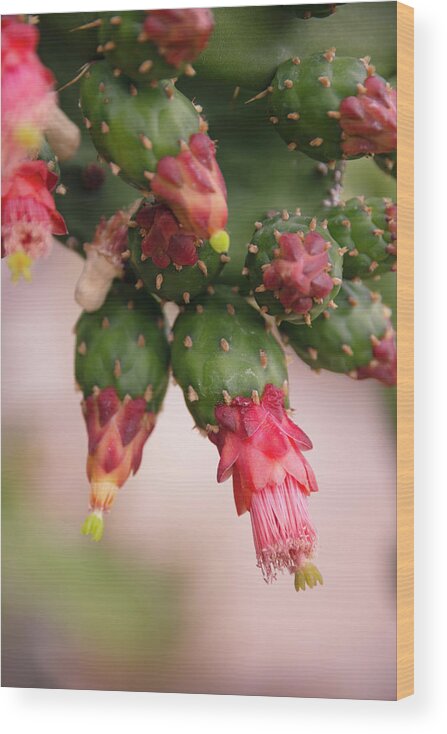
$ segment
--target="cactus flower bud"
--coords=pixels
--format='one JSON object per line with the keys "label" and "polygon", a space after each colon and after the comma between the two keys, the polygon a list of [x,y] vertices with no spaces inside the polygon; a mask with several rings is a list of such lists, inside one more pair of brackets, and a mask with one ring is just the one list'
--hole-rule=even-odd
{"label": "cactus flower bud", "polygon": [[2,208],[2,256],[6,256],[15,282],[22,276],[29,281],[30,277],[30,266],[34,260],[48,255],[52,246],[52,234],[63,235],[67,232],[64,220],[57,210],[51,192],[57,182],[57,176],[49,170],[45,162],[40,160],[24,161],[3,183]]}
{"label": "cactus flower bud", "polygon": [[279,299],[284,308],[289,309],[296,313],[306,313],[313,307],[313,298],[324,298],[330,294],[334,286],[333,282],[327,271],[330,265],[325,239],[318,232],[313,231],[306,233],[283,233],[278,240],[278,248],[275,258],[264,271],[263,280],[265,287],[269,290],[278,292]]}
{"label": "cactus flower bud", "polygon": [[163,269],[168,267],[171,262],[177,266],[192,266],[199,260],[196,246],[197,240],[196,236],[183,230],[169,208],[163,205],[149,206],[143,207],[137,214],[135,219],[141,231],[144,235],[141,244],[142,255],[146,258],[151,258],[156,266]]}
{"label": "cactus flower bud", "polygon": [[206,47],[214,25],[212,12],[206,8],[198,8],[196,9],[183,9],[151,10],[144,21],[143,27],[146,37],[157,45],[159,53],[170,64],[178,68],[185,62],[193,62]]}
{"label": "cactus flower bud", "polygon": [[90,482],[90,513],[83,527],[83,534],[91,534],[94,540],[101,540],[103,529],[103,512],[110,510],[119,489],[126,481],[132,472],[134,475],[140,466],[144,444],[155,426],[155,415],[146,411],[146,401],[143,397],[135,399],[128,397],[120,400],[114,388],[109,387],[102,390],[97,390],[84,401],[84,413],[88,435],[87,475]]}
{"label": "cactus flower bud", "polygon": [[75,369],[76,381],[83,394],[82,406],[88,434],[87,474],[90,484],[90,513],[82,528],[83,533],[99,541],[103,530],[103,513],[110,510],[120,489],[131,475],[136,473],[140,464],[144,445],[153,429],[165,395],[168,381],[169,349],[165,334],[165,324],[161,310],[155,300],[125,283],[115,282],[102,307],[93,313],[83,312],[76,325],[76,348]]}
{"label": "cactus flower bud", "polygon": [[56,94],[53,90],[54,80],[51,71],[42,65],[36,53],[39,34],[36,26],[21,22],[13,17],[3,17],[1,26],[2,44],[2,171],[3,175],[10,175],[12,171],[25,156],[36,153],[40,147],[43,132],[56,109]]}
{"label": "cactus flower bud", "polygon": [[350,96],[342,100],[339,110],[341,116],[339,122],[344,134],[342,148],[345,155],[349,157],[374,153],[382,154],[395,151],[397,143],[397,95],[395,90],[381,78],[377,76],[370,76],[364,81],[364,85],[356,96]]}
{"label": "cactus flower bud", "polygon": [[284,392],[268,383],[260,400],[241,397],[234,398],[230,404],[216,405],[215,416],[219,428],[218,432],[209,434],[210,439],[217,447],[221,456],[216,477],[220,483],[232,476],[235,504],[239,515],[248,510],[250,514],[258,567],[262,570],[265,581],[270,582],[276,578],[277,572],[286,570],[297,575],[304,570],[315,549],[316,543],[316,534],[308,512],[307,496],[318,489],[314,473],[301,452],[312,448],[312,442],[301,429],[289,419],[284,407]]}
{"label": "cactus flower bud", "polygon": [[229,249],[229,237],[225,230],[228,215],[225,183],[215,157],[215,145],[205,133],[197,133],[190,136],[189,144],[183,143],[180,152],[177,156],[166,156],[158,162],[156,173],[151,183],[152,192],[159,198],[168,204],[186,231],[194,233],[197,237],[209,240],[212,247],[221,253]]}
{"label": "cactus flower bud", "polygon": [[387,386],[395,386],[397,381],[397,353],[394,329],[392,327],[391,322],[388,322],[388,327],[383,337],[379,340],[374,340],[372,348],[373,358],[369,364],[361,366],[357,370],[357,379],[373,378],[377,379]]}

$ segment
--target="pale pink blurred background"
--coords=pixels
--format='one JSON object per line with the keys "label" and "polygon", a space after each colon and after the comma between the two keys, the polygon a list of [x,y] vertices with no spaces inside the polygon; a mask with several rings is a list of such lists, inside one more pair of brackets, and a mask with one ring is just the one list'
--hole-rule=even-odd
{"label": "pale pink blurred background", "polygon": [[89,502],[85,470],[86,435],[73,378],[73,327],[79,312],[73,298],[73,288],[82,266],[77,256],[58,247],[48,261],[36,266],[33,284],[10,285],[8,272],[3,273],[3,381],[4,507],[3,684],[11,686],[120,689],[273,695],[393,699],[396,692],[396,637],[395,536],[396,516],[394,427],[382,386],[325,373],[317,376],[295,358],[290,366],[291,400],[297,421],[315,442],[309,457],[318,479],[321,491],[311,499],[310,508],[321,539],[317,563],[324,577],[324,586],[296,594],[292,577],[281,577],[271,587],[264,583],[255,562],[249,517],[236,518],[230,482],[216,485],[217,450],[194,431],[179,388],[171,385],[156,430],[146,447],[142,467],[126,487],[107,521],[104,540],[97,546],[78,532]]}

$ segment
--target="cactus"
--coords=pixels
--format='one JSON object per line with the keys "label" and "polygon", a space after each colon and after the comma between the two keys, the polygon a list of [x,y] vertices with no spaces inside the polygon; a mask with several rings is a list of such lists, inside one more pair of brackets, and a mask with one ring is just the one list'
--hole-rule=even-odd
{"label": "cactus", "polygon": [[213,27],[213,16],[209,9],[177,9],[179,10],[132,11],[119,14],[112,12],[101,14],[99,21],[100,27],[98,53],[103,53],[113,68],[122,72],[132,80],[145,84],[170,78],[177,77],[182,73],[193,75],[194,71],[191,64],[206,46]]}
{"label": "cactus", "polygon": [[113,172],[145,193],[152,192],[171,207],[183,225],[200,237],[208,237],[217,251],[224,252],[228,249],[229,241],[225,228],[227,220],[226,190],[222,175],[215,159],[215,146],[205,133],[206,125],[192,103],[167,80],[156,87],[138,87],[123,76],[117,77],[106,62],[93,64],[82,80],[81,101],[85,124],[100,155],[108,161]]}
{"label": "cactus", "polygon": [[154,427],[168,384],[169,351],[162,312],[154,299],[129,285],[116,283],[102,307],[93,313],[83,312],[76,326],[75,376],[84,398],[82,404],[89,440],[87,472],[91,486],[90,499],[90,514],[83,527],[83,531],[99,541],[103,531],[103,513],[112,507],[119,489],[131,474],[139,469],[144,444]]}
{"label": "cactus", "polygon": [[137,278],[142,281],[147,291],[166,301],[174,301],[180,304],[185,303],[205,290],[207,286],[217,278],[224,265],[229,259],[227,255],[217,253],[207,241],[198,240],[195,235],[184,231],[171,211],[164,205],[151,205],[143,203],[136,215],[129,230],[129,240],[130,262],[135,271]]}
{"label": "cactus", "polygon": [[280,327],[286,341],[303,361],[315,370],[325,369],[339,373],[343,373],[354,379],[376,378],[388,386],[396,385],[396,357],[395,334],[390,321],[391,313],[389,308],[383,305],[379,294],[371,291],[361,283],[344,281],[336,302],[337,308],[331,312],[327,311],[314,323],[312,329],[303,329],[283,321]]}
{"label": "cactus", "polygon": [[103,61],[92,65],[81,81],[81,104],[85,125],[99,154],[111,165],[111,169],[129,183],[146,192],[150,191],[150,181],[157,168],[157,164],[163,157],[180,153],[180,140],[189,140],[190,136],[200,131],[200,118],[192,103],[177,90],[171,82],[166,81],[155,88],[138,87],[124,76],[116,77],[108,63]]}
{"label": "cactus", "polygon": [[299,150],[320,161],[328,161],[343,158],[357,158],[367,154],[391,152],[395,150],[397,132],[396,93],[375,71],[368,56],[362,59],[336,56],[335,47],[324,52],[301,59],[296,56],[280,65],[271,84],[270,107],[270,121],[286,143],[291,151]]}
{"label": "cactus", "polygon": [[260,308],[266,313],[276,316],[278,321],[286,319],[295,323],[311,323],[323,310],[332,304],[342,281],[342,258],[339,245],[330,235],[327,229],[325,223],[318,225],[316,219],[303,216],[299,213],[291,214],[285,210],[281,213],[275,213],[262,222],[256,223],[255,232],[249,244],[244,273],[248,275],[253,294]]}
{"label": "cactus", "polygon": [[[8,103],[3,178],[3,252],[15,275],[29,277],[31,260],[49,253],[56,233],[65,246],[85,259],[74,296],[85,311],[77,324],[76,376],[84,395],[83,405],[89,436],[88,472],[91,483],[91,512],[82,531],[98,539],[103,531],[102,518],[130,474],[136,471],[167,387],[170,355],[161,313],[166,301],[175,301],[180,308],[172,335],[173,369],[197,428],[215,445],[219,453],[218,482],[232,477],[237,512],[250,512],[257,562],[267,582],[283,571],[294,573],[297,592],[323,581],[312,561],[317,535],[309,514],[308,497],[318,486],[304,454],[312,442],[288,417],[287,369],[276,326],[308,365],[392,384],[396,378],[396,348],[389,310],[367,285],[385,274],[376,286],[392,304],[396,258],[395,174],[396,164],[395,66],[396,14],[394,4],[342,4],[336,4],[232,8],[201,9],[42,15],[38,32],[31,18],[3,20],[2,39],[7,61],[2,77]],[[28,73],[36,82],[27,97]],[[392,175],[387,177],[376,170],[376,164]],[[318,386],[311,401],[318,407]],[[366,55],[373,55],[377,72]]]}
{"label": "cactus", "polygon": [[218,287],[215,292],[188,305],[178,317],[174,326],[172,346],[173,373],[184,393],[185,401],[197,427],[217,446],[220,456],[217,478],[220,483],[232,475],[235,504],[238,514],[250,511],[257,564],[267,582],[274,580],[278,571],[287,570],[301,579],[307,575],[307,584],[312,587],[314,579],[309,563],[316,546],[316,534],[308,514],[307,496],[318,489],[314,473],[301,452],[313,448],[310,439],[289,419],[285,410],[288,390],[287,373],[284,354],[261,315],[229,288]]}
{"label": "cactus", "polygon": [[346,252],[343,263],[343,276],[348,279],[359,277],[365,279],[395,270],[397,265],[397,206],[390,199],[374,197],[366,199],[362,197],[356,197],[344,203],[327,211],[328,223],[328,229],[332,236]]}

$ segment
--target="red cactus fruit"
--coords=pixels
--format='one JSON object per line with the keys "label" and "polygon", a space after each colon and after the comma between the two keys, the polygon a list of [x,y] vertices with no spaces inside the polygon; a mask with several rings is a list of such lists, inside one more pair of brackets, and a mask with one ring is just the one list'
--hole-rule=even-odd
{"label": "red cactus fruit", "polygon": [[143,237],[141,244],[142,255],[146,258],[151,258],[155,265],[161,268],[166,268],[171,262],[177,266],[188,266],[193,265],[199,260],[196,246],[197,238],[194,234],[185,232],[169,208],[161,204],[153,206],[148,205],[139,210],[135,218]]}
{"label": "red cactus fruit", "polygon": [[57,176],[49,170],[44,160],[25,161],[18,166],[10,177],[3,181],[2,210],[2,257],[7,257],[14,282],[22,276],[27,280],[31,278],[30,268],[34,260],[48,255],[51,249],[53,234],[62,235],[67,233],[64,220],[58,212],[51,192],[57,183]]}
{"label": "red cactus fruit", "polygon": [[88,434],[88,449],[87,472],[91,487],[90,500],[90,508],[92,512],[87,521],[91,520],[90,525],[84,528],[84,532],[88,534],[91,530],[90,526],[97,516],[102,517],[102,513],[110,509],[116,497],[118,490],[126,481],[131,473],[135,474],[141,462],[143,446],[155,426],[155,415],[146,411],[147,402],[143,397],[135,399],[128,397],[121,401],[113,387],[109,387],[101,390],[98,389],[84,401],[83,408]]}
{"label": "red cactus fruit", "polygon": [[209,239],[211,246],[219,252],[228,250],[229,239],[225,229],[228,215],[225,184],[222,174],[215,158],[215,145],[205,133],[196,133],[191,136],[188,144],[182,142],[181,151],[176,157],[166,156],[159,161],[156,173],[151,183],[152,192],[168,205],[186,231],[191,232],[201,239]]}
{"label": "red cactus fruit", "polygon": [[316,534],[307,510],[307,496],[318,489],[314,473],[301,452],[312,448],[312,442],[301,429],[289,419],[284,407],[284,392],[271,384],[267,384],[260,401],[244,397],[236,397],[229,403],[216,406],[215,415],[219,428],[218,432],[209,434],[210,439],[218,448],[220,455],[217,478],[221,483],[232,475],[235,501],[238,514],[250,511],[254,543],[258,565],[268,583],[274,580],[278,571],[287,570],[291,573],[297,574],[305,570],[316,546]]}
{"label": "red cactus fruit", "polygon": [[205,8],[190,9],[151,10],[144,22],[144,32],[148,38],[156,43],[159,52],[166,60],[170,64],[178,68],[184,63],[194,61],[206,47],[214,26],[213,16],[211,10]]}
{"label": "red cactus fruit", "polygon": [[397,93],[384,80],[373,75],[366,79],[362,88],[356,96],[350,96],[341,101],[339,111],[341,116],[339,122],[343,132],[342,148],[345,155],[350,156],[372,153],[387,153],[396,149],[397,141]]}
{"label": "red cactus fruit", "polygon": [[263,281],[265,288],[277,292],[280,301],[285,308],[297,313],[306,313],[313,307],[313,299],[325,298],[334,287],[334,282],[327,272],[330,265],[325,239],[318,233],[312,231],[304,235],[300,233],[283,233],[278,239],[278,247],[273,262],[264,270]]}

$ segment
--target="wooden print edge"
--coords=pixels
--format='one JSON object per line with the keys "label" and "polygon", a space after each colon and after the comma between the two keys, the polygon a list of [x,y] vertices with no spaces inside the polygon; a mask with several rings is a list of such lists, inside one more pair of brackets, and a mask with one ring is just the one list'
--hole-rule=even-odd
{"label": "wooden print edge", "polygon": [[414,200],[414,140],[413,136],[414,84],[414,8],[397,2],[397,79],[398,99],[397,192],[400,248],[397,281],[398,365],[397,416],[397,665],[396,698],[400,699],[414,694],[414,503],[413,490],[414,434],[413,399],[414,343],[413,302],[414,280],[414,228],[413,218]]}

